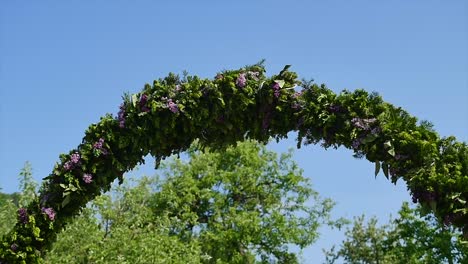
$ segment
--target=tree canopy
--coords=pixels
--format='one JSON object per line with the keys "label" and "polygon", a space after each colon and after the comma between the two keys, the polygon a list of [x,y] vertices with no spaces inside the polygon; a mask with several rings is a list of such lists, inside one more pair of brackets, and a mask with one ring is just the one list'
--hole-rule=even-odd
{"label": "tree canopy", "polygon": [[404,203],[401,208],[397,217],[386,224],[379,226],[376,218],[374,217],[365,222],[365,215],[355,218],[353,226],[345,231],[346,238],[338,247],[334,246],[333,248],[326,252],[327,258],[327,263],[332,264],[338,260],[345,263],[380,264],[406,263],[413,264],[418,264],[467,263],[468,259],[468,243],[461,240],[459,231],[440,222],[431,214],[423,217],[422,207],[410,208],[409,203]]}

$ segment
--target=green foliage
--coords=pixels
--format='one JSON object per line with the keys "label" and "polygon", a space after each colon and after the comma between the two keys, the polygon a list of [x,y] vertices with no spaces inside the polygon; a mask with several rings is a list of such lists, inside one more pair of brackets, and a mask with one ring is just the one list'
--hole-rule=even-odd
{"label": "green foliage", "polygon": [[302,176],[302,172],[291,159],[291,152],[278,156],[274,153],[266,150],[264,146],[251,141],[246,141],[220,152],[199,152],[195,146],[189,149],[189,161],[185,162],[177,159],[163,164],[163,181],[156,178],[143,178],[133,187],[127,183],[120,186],[111,194],[100,196],[60,234],[50,253],[46,257],[46,263],[298,263],[297,254],[290,251],[288,246],[293,245],[303,248],[313,243],[318,236],[317,229],[321,223],[340,224],[329,219],[329,213],[333,204],[329,199],[320,199],[317,193],[311,189],[309,181]]}
{"label": "green foliage", "polygon": [[[417,123],[417,119],[403,110],[383,101],[378,95],[361,90],[336,94],[324,85],[298,81],[296,74],[286,67],[280,74],[266,77],[264,68],[260,63],[237,70],[221,72],[212,80],[187,75],[182,79],[173,74],[145,85],[140,93],[125,96],[117,118],[109,114],[101,118],[100,122],[89,127],[81,144],[69,153],[60,155],[60,162],[56,164],[51,174],[44,179],[39,195],[25,209],[31,221],[23,222],[19,221],[10,233],[3,237],[0,247],[0,257],[3,261],[36,263],[40,258],[42,253],[50,247],[63,227],[90,201],[103,192],[108,191],[115,178],[122,182],[124,173],[144,161],[143,157],[151,153],[156,159],[158,164],[162,159],[187,149],[194,140],[198,139],[202,147],[221,149],[248,138],[266,142],[272,137],[278,140],[285,138],[290,131],[298,131],[298,145],[321,142],[325,148],[343,146],[354,150],[357,157],[380,163],[386,177],[395,183],[399,179],[405,180],[415,201],[420,203],[427,212],[433,211],[439,220],[449,222],[464,232],[464,237],[468,237],[468,150],[467,144],[458,142],[452,137],[441,139],[427,122]],[[300,93],[294,92],[297,85],[304,87]]]}
{"label": "green foliage", "polygon": [[416,264],[467,263],[468,259],[468,244],[459,238],[460,232],[453,228],[448,227],[441,223],[432,215],[422,216],[421,208],[411,209],[405,202],[399,212],[399,217],[395,219],[391,220],[389,224],[378,226],[376,218],[371,218],[366,224],[363,216],[355,219],[353,227],[345,232],[346,238],[340,245],[338,251],[335,246],[330,251],[326,252],[327,258],[327,263],[334,263],[338,260],[348,263],[369,263],[367,264],[379,263],[383,264],[404,263]]}

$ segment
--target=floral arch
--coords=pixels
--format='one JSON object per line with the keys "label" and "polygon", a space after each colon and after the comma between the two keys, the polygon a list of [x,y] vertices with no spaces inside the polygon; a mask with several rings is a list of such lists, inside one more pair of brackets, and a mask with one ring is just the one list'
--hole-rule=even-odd
{"label": "floral arch", "polygon": [[157,164],[162,159],[185,150],[197,138],[203,146],[218,148],[249,138],[266,142],[272,137],[278,140],[285,138],[290,131],[298,131],[297,146],[320,143],[325,148],[342,146],[354,150],[355,156],[365,158],[376,165],[375,174],[381,170],[393,184],[400,178],[406,182],[413,199],[446,224],[458,227],[468,239],[468,150],[466,143],[458,142],[454,137],[440,138],[428,122],[420,122],[403,110],[383,101],[377,94],[359,90],[352,92],[346,91],[336,94],[325,86],[298,80],[296,73],[288,71],[289,65],[277,75],[266,77],[264,66],[260,63],[237,70],[219,72],[213,80],[189,76],[181,78],[173,74],[145,85],[140,93],[125,96],[117,117],[108,114],[87,129],[81,144],[67,154],[62,154],[52,173],[43,180],[39,197],[27,207],[18,209],[17,223],[11,232],[2,238],[0,246],[0,263],[40,263],[42,254],[55,240],[56,236],[77,213],[90,201],[103,192],[107,191],[115,179],[123,180],[123,174],[141,162],[148,153],[156,158]]}

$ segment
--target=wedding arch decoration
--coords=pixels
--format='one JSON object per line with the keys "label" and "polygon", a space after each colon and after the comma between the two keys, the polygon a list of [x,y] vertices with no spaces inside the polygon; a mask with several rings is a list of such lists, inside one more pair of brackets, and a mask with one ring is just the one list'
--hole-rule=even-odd
{"label": "wedding arch decoration", "polygon": [[381,171],[394,184],[401,178],[405,181],[414,201],[433,213],[447,225],[452,225],[463,231],[464,239],[468,239],[468,148],[466,143],[457,141],[454,137],[441,138],[432,128],[429,122],[420,122],[401,108],[383,101],[379,95],[362,90],[346,91],[337,94],[323,85],[318,85],[310,81],[299,81],[297,74],[288,70],[289,64],[279,74],[267,77],[263,64],[259,63],[236,70],[227,70],[219,73],[212,79],[202,79],[196,76],[170,74],[166,77],[145,85],[141,92],[131,95],[125,95],[117,116],[107,114],[97,123],[89,126],[81,143],[67,154],[62,154],[51,174],[44,178],[38,197],[28,206],[18,210],[16,224],[10,233],[3,236],[0,245],[0,263],[38,263],[64,227],[90,201],[110,188],[112,182],[117,178],[122,183],[124,173],[144,162],[144,157],[149,154],[155,157],[157,165],[165,157],[185,151],[196,138],[201,145],[213,148],[220,148],[250,138],[266,143],[271,138],[278,140],[285,138],[289,132],[297,131],[297,145],[320,144],[325,148],[342,146],[354,151],[354,156],[375,163],[375,176]]}

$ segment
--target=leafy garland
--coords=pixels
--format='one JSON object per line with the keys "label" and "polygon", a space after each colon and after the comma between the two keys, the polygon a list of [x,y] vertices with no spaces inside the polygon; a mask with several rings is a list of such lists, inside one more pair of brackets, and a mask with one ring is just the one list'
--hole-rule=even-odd
{"label": "leafy garland", "polygon": [[440,138],[427,122],[417,123],[417,119],[403,110],[383,101],[377,94],[359,90],[353,92],[343,91],[338,95],[323,85],[298,80],[296,73],[288,71],[289,65],[277,75],[266,77],[264,67],[261,63],[237,70],[221,72],[212,80],[189,76],[180,77],[173,74],[145,85],[140,93],[125,96],[117,117],[108,114],[88,128],[81,144],[67,154],[62,154],[52,173],[44,179],[39,197],[27,207],[18,209],[18,222],[10,233],[4,236],[0,245],[0,263],[40,263],[42,254],[51,246],[57,235],[76,214],[90,201],[110,188],[112,182],[117,178],[122,182],[124,173],[144,161],[143,157],[151,153],[157,161],[186,150],[196,138],[205,146],[220,148],[248,138],[255,139],[265,143],[272,137],[278,140],[286,138],[289,131],[298,131],[297,146],[320,143],[325,148],[342,146],[354,150],[355,157],[364,158],[376,164],[375,174],[382,170],[385,176],[394,183],[401,178],[405,180],[415,202],[419,203],[447,225],[453,225],[463,230],[465,240],[468,236],[468,150],[466,143],[457,142],[454,137]]}

